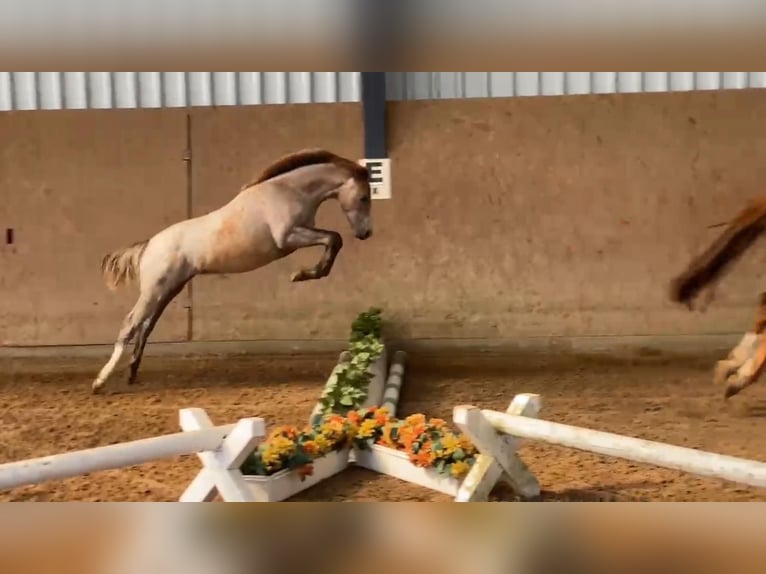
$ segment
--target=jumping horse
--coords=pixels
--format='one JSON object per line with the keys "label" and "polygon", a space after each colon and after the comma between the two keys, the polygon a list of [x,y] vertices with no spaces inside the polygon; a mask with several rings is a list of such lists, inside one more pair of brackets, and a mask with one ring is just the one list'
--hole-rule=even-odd
{"label": "jumping horse", "polygon": [[125,283],[138,280],[140,291],[138,300],[123,322],[111,356],[92,384],[94,394],[101,389],[121,358],[126,345],[135,339],[128,384],[135,382],[147,340],[164,310],[192,278],[198,275],[244,273],[263,267],[300,249],[313,246],[324,246],[324,251],[316,266],[296,271],[291,278],[293,282],[321,279],[328,276],[343,243],[340,233],[315,227],[315,216],[320,205],[328,199],[337,199],[357,239],[365,240],[372,235],[371,198],[368,169],[353,161],[322,149],[309,149],[285,156],[266,168],[257,179],[248,184],[227,204],[212,212],[171,225],[148,239],[108,254],[102,259],[101,270],[108,287],[113,290]]}
{"label": "jumping horse", "polygon": [[[766,198],[757,198],[749,203],[727,226],[717,239],[702,253],[692,261],[684,272],[671,282],[671,299],[692,309],[694,300],[709,288],[705,298],[708,303],[712,298],[712,293],[716,285],[735,261],[739,259],[766,229]],[[753,330],[745,334],[738,345],[731,351],[726,359],[717,362],[714,374],[714,383],[719,384],[726,382],[724,396],[727,400],[758,380],[766,365],[766,339],[763,334],[766,329],[766,293],[761,293]]]}

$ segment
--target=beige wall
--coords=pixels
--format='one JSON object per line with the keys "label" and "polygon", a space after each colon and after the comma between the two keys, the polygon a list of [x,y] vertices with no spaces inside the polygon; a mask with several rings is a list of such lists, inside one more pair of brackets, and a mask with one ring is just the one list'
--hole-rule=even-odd
{"label": "beige wall", "polygon": [[[186,216],[186,168],[181,156],[186,145],[186,113],[173,110],[147,110],[139,112],[79,111],[0,113],[0,332],[0,344],[25,345],[78,344],[113,342],[122,320],[134,302],[134,291],[111,293],[100,279],[100,260],[105,252],[147,237],[159,229]],[[184,340],[186,336],[187,321],[182,299],[170,306],[154,334],[158,341]],[[5,228],[15,229],[14,246],[5,245]]]}
{"label": "beige wall", "polygon": [[[289,272],[319,256],[319,250],[299,253],[268,268],[244,275],[196,278],[192,293],[192,333],[195,340],[266,339],[335,339],[345,337],[351,317],[371,304],[382,306],[393,323],[392,334],[408,338],[511,338],[515,336],[701,334],[740,331],[749,325],[755,298],[766,283],[760,269],[766,255],[763,246],[754,249],[723,285],[711,310],[694,315],[667,302],[667,283],[720,229],[706,229],[736,213],[745,199],[762,192],[766,168],[766,101],[761,90],[641,95],[531,98],[391,103],[389,110],[394,200],[373,203],[375,234],[367,243],[353,240],[336,204],[323,206],[317,223],[340,229],[348,239],[330,278],[292,285]],[[100,283],[99,262],[104,251],[145,237],[173,221],[211,210],[228,200],[248,178],[281,153],[318,145],[356,158],[362,154],[361,108],[354,103],[191,110],[190,125],[193,152],[190,201],[182,152],[186,141],[186,110],[23,113],[0,115],[0,189],[7,200],[0,205],[0,226],[16,229],[17,246],[0,245],[0,344],[39,344],[111,342],[136,292],[113,295]],[[183,297],[160,323],[153,340],[185,340],[188,322]]]}

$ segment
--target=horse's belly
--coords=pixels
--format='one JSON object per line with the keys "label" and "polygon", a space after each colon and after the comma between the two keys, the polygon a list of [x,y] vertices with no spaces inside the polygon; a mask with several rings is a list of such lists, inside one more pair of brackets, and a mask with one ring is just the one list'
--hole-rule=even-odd
{"label": "horse's belly", "polygon": [[245,209],[240,205],[231,204],[217,212],[213,212],[202,218],[198,229],[189,229],[185,238],[188,244],[188,250],[196,255],[193,258],[197,273],[209,274],[216,273],[243,273],[257,269],[285,256],[285,252],[278,248],[272,235],[270,227],[257,211]]}
{"label": "horse's belly", "polygon": [[242,246],[242,248],[227,252],[213,254],[206,260],[203,273],[241,273],[251,271],[264,266],[282,257],[283,255],[274,244],[273,247],[264,249],[263,247],[251,246]]}

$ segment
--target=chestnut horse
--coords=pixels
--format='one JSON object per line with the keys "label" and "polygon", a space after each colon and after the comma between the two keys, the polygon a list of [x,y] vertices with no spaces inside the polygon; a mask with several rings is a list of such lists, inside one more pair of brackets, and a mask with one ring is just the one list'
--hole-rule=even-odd
{"label": "chestnut horse", "polygon": [[[671,297],[675,302],[686,304],[691,310],[693,301],[708,287],[707,301],[712,299],[712,289],[734,262],[743,255],[746,251],[766,229],[766,198],[759,198],[750,202],[727,226],[723,233],[701,254],[691,262],[686,270],[671,283]],[[766,293],[760,294],[759,305],[753,331],[746,333],[738,345],[732,350],[727,358],[718,362],[715,370],[714,379],[715,384],[727,383],[724,395],[727,400],[758,380],[766,364],[766,339],[763,334],[766,329]]]}
{"label": "chestnut horse", "polygon": [[128,383],[134,383],[146,342],[165,308],[194,276],[203,274],[240,273],[255,270],[303,248],[322,245],[324,254],[314,267],[297,271],[291,276],[294,282],[319,279],[328,276],[342,245],[340,233],[315,228],[315,215],[320,205],[330,198],[338,201],[356,237],[364,241],[372,235],[370,187],[367,168],[323,149],[301,151],[284,157],[270,166],[255,180],[248,184],[228,203],[215,211],[171,225],[150,238],[106,255],[102,261],[102,273],[109,287],[114,290],[125,282],[137,279],[140,287],[139,299],[124,320],[111,356],[92,384],[93,392],[98,392],[112,372],[123,354],[125,345],[135,338]]}

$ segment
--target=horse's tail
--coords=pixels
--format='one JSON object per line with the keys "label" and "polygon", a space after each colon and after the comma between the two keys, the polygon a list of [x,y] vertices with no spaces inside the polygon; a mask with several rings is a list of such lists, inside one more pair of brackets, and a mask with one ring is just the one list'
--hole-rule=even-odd
{"label": "horse's tail", "polygon": [[708,285],[726,272],[731,264],[741,257],[744,253],[766,229],[766,199],[761,198],[753,201],[732,220],[724,231],[705,251],[692,261],[684,272],[671,282],[671,297],[673,301],[689,305],[692,300]]}
{"label": "horse's tail", "polygon": [[102,260],[101,267],[102,275],[107,285],[111,290],[115,290],[122,284],[135,280],[139,275],[139,265],[149,241],[145,240],[134,244],[130,246],[110,253],[104,256]]}

